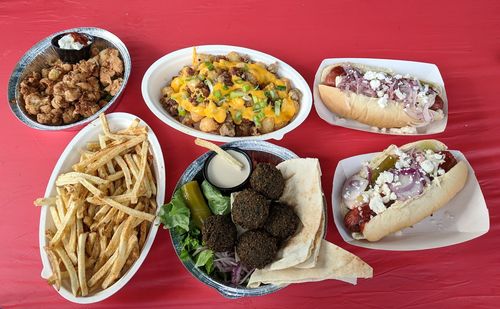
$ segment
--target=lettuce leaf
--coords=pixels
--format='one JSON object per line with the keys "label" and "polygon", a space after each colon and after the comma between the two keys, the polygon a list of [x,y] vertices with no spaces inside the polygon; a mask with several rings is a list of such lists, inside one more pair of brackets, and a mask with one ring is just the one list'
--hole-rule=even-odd
{"label": "lettuce leaf", "polygon": [[220,215],[227,215],[230,211],[230,197],[222,195],[222,194],[218,189],[213,186],[206,180],[204,180],[201,185],[202,190],[204,195],[208,202],[209,207],[213,214]]}
{"label": "lettuce leaf", "polygon": [[160,222],[164,225],[164,228],[169,229],[178,227],[187,232],[190,230],[190,211],[185,202],[182,194],[181,190],[176,190],[171,200],[168,204],[162,206],[159,213]]}

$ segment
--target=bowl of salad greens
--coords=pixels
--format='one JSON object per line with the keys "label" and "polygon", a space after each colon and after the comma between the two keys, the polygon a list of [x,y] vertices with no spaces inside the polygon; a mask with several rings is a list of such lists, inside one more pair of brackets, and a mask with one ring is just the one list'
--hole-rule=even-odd
{"label": "bowl of salad greens", "polygon": [[[159,213],[160,220],[164,227],[169,230],[174,248],[179,258],[188,271],[201,282],[215,289],[226,298],[235,298],[264,295],[272,293],[284,287],[270,284],[260,286],[256,288],[248,288],[246,285],[254,269],[249,269],[242,264],[231,250],[226,252],[215,252],[207,247],[202,236],[203,219],[213,215],[224,216],[231,216],[230,197],[228,193],[223,193],[204,178],[203,170],[205,162],[214,152],[206,152],[189,165],[178,181],[169,203],[162,206]],[[258,163],[270,163],[275,165],[285,160],[297,158],[296,154],[285,148],[277,146],[267,142],[254,140],[242,140],[225,144],[222,148],[229,147],[238,148],[245,151],[251,159],[254,166]]]}

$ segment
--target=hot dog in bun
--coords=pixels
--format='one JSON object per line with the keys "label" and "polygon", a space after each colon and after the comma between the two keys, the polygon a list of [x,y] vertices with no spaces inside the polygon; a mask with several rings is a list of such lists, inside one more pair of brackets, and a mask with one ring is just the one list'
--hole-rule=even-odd
{"label": "hot dog in bun", "polygon": [[343,118],[352,119],[368,125],[383,128],[419,127],[444,118],[443,110],[444,106],[442,88],[431,83],[422,81],[409,75],[394,74],[391,70],[351,63],[339,63],[325,68],[322,73],[319,87],[319,91],[322,101],[329,110]]}
{"label": "hot dog in bun", "polygon": [[468,169],[465,161],[459,161],[447,150],[447,146],[436,140],[423,140],[399,147],[392,145],[363,166],[359,172],[346,180],[342,189],[342,213],[344,217],[344,224],[355,239],[365,239],[369,241],[377,241],[390,234],[415,224],[432,214],[449,202],[464,186],[468,175]]}

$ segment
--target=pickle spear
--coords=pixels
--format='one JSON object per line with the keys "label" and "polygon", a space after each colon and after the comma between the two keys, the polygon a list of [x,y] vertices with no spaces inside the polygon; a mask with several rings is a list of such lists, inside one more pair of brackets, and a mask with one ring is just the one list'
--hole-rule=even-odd
{"label": "pickle spear", "polygon": [[398,158],[395,156],[389,155],[375,168],[373,169],[371,173],[370,184],[374,184],[379,176],[383,171],[386,171],[394,167],[396,163]]}
{"label": "pickle spear", "polygon": [[192,181],[185,184],[181,187],[182,194],[187,205],[191,211],[191,217],[195,226],[201,230],[203,226],[205,219],[212,215],[212,214],[208,206],[200,189],[200,187],[197,181]]}

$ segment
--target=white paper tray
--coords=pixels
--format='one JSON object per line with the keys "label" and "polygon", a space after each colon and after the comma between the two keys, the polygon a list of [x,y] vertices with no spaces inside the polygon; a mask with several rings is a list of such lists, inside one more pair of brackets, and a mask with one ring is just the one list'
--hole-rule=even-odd
{"label": "white paper tray", "polygon": [[453,155],[459,160],[466,161],[469,170],[467,182],[462,190],[446,205],[431,216],[413,226],[388,236],[377,242],[372,243],[365,240],[355,240],[343,224],[343,217],[340,210],[341,200],[341,190],[346,179],[358,172],[361,168],[362,162],[367,161],[374,157],[377,153],[365,154],[352,157],[343,160],[338,163],[333,179],[332,200],[333,215],[335,224],[342,238],[352,245],[373,249],[401,251],[422,250],[443,247],[461,243],[483,235],[489,230],[489,213],[480,187],[472,167],[461,152],[452,150]]}
{"label": "white paper tray", "polygon": [[[448,118],[448,102],[443,80],[440,72],[438,68],[435,64],[409,61],[384,59],[356,58],[332,58],[328,59],[324,59],[320,65],[316,73],[313,87],[314,103],[316,111],[321,118],[328,123],[334,125],[362,131],[384,134],[399,135],[426,135],[440,133],[444,131],[446,127]],[[382,132],[376,128],[353,120],[342,118],[336,114],[327,109],[320,97],[318,87],[323,69],[330,65],[344,62],[348,62],[386,68],[390,69],[399,74],[409,74],[419,79],[430,82],[442,87],[443,94],[442,98],[444,103],[443,111],[445,115],[443,119],[432,123],[424,127],[417,128],[417,133],[400,133]]]}

